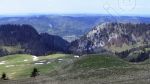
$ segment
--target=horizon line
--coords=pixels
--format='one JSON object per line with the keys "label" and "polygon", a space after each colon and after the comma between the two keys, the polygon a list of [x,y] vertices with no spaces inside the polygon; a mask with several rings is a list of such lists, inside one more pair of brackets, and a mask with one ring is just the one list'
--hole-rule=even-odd
{"label": "horizon line", "polygon": [[48,15],[52,15],[65,16],[71,16],[75,15],[86,16],[117,16],[115,17],[120,16],[129,16],[142,17],[150,17],[150,15],[146,14],[145,15],[143,14],[144,15],[134,14],[128,14],[116,15],[108,14],[104,14],[100,13],[102,14],[98,13],[27,13],[25,14],[0,14],[0,17],[17,17],[30,16],[37,16]]}

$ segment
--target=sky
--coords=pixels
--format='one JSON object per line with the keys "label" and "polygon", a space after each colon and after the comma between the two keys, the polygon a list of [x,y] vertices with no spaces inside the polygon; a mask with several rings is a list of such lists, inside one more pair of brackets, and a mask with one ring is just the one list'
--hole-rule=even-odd
{"label": "sky", "polygon": [[20,15],[37,14],[102,14],[119,15],[144,15],[149,16],[150,14],[150,0],[0,0],[0,15]]}

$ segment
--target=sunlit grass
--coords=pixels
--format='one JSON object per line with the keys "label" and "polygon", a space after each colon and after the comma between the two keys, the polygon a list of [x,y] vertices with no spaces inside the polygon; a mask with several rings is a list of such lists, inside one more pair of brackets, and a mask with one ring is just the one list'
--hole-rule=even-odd
{"label": "sunlit grass", "polygon": [[47,64],[46,62],[43,64],[36,65],[35,62],[46,61],[48,62],[50,60],[57,60],[58,58],[62,58],[66,56],[67,56],[69,55],[61,54],[55,54],[46,56],[42,56],[38,57],[38,61],[33,61],[33,59],[32,55],[22,54],[17,54],[15,55],[11,55],[3,57],[0,58],[0,62],[4,61],[5,64],[1,64],[0,67],[0,73],[4,73],[3,72],[7,73],[8,77],[11,79],[22,78],[29,77],[31,73],[33,68],[35,67],[39,69],[40,73],[41,74],[45,74],[56,68],[58,66],[59,68],[60,63],[56,61],[52,61],[51,63]]}

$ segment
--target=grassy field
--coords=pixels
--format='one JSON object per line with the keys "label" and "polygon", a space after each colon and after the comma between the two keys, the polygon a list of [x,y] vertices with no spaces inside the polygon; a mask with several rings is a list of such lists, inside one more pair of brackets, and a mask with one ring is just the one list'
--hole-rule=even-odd
{"label": "grassy field", "polygon": [[[5,57],[0,58],[0,62],[5,61],[6,61],[5,64],[1,64],[0,67],[0,72],[6,72],[11,79],[12,80],[4,81],[0,81],[0,84],[141,84],[141,83],[145,84],[149,84],[150,80],[150,74],[149,72],[150,68],[150,64],[149,60],[144,61],[146,62],[136,63],[131,63],[118,58],[119,57],[107,55],[91,55],[85,56],[78,58],[74,58],[73,55],[59,54],[55,54],[43,57],[43,56],[38,58],[38,60],[34,61],[33,60],[33,56],[29,55],[18,55],[20,54],[16,55]],[[41,75],[39,77],[35,78],[31,78],[29,77],[31,72],[34,67],[37,67],[39,70]],[[5,67],[10,65],[16,65],[12,67]],[[36,64],[34,63],[38,63],[41,62],[45,64]],[[24,60],[28,60],[29,61],[24,61]]]}
{"label": "grassy field", "polygon": [[62,58],[64,58],[68,56],[69,55],[61,54],[57,54],[46,56],[35,57],[31,55],[21,54],[17,54],[15,55],[11,55],[3,57],[0,58],[0,73],[4,73],[3,72],[7,73],[9,78],[12,79],[24,78],[29,77],[31,73],[33,68],[35,67],[39,69],[41,75],[42,74],[46,74],[52,70],[53,70],[60,66],[62,64],[58,61],[57,60],[57,59]]}

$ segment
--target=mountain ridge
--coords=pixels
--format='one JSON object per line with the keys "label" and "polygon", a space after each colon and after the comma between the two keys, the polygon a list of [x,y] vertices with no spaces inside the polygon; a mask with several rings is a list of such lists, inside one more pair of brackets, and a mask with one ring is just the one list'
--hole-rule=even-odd
{"label": "mountain ridge", "polygon": [[71,45],[70,50],[74,53],[97,53],[107,50],[105,51],[110,51],[115,53],[116,52],[121,52],[131,48],[141,46],[145,44],[149,44],[150,40],[150,24],[145,24],[139,23],[141,24],[122,23],[104,23],[99,25],[98,25],[95,27],[89,32],[79,39],[71,43],[72,47]]}
{"label": "mountain ridge", "polygon": [[6,55],[20,53],[30,54],[35,55],[46,55],[52,53],[58,52],[62,52],[66,53],[68,51],[67,48],[69,44],[69,43],[61,38],[62,37],[46,34],[48,33],[43,33],[39,34],[31,25],[27,25],[23,24],[24,25],[18,25],[7,24],[3,25],[0,25],[0,48],[1,56]]}

